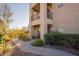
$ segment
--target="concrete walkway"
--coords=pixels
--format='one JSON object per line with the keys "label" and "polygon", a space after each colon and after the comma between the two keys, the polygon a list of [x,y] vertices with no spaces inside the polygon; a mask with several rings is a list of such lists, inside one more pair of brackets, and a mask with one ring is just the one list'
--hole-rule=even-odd
{"label": "concrete walkway", "polygon": [[13,39],[13,40],[20,49],[24,52],[32,53],[45,56],[76,56],[73,54],[62,50],[54,49],[47,48],[41,47],[35,47],[31,45],[31,41],[29,41],[25,42],[17,39]]}

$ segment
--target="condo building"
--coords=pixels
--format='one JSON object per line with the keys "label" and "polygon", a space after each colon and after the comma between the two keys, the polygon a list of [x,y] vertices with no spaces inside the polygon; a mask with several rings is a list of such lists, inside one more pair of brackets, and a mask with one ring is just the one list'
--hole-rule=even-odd
{"label": "condo building", "polygon": [[64,33],[73,33],[78,34],[79,32],[79,4],[75,3],[77,4],[73,3],[75,4],[71,3],[31,3],[29,7],[29,36],[31,39],[34,38],[39,38],[44,39],[44,34],[50,32],[56,31]]}

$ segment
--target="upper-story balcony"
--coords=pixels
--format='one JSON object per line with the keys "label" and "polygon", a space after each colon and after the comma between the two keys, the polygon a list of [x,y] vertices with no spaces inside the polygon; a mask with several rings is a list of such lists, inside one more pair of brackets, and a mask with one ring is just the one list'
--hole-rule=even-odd
{"label": "upper-story balcony", "polygon": [[36,12],[35,11],[31,17],[31,21],[38,20],[40,19],[40,17],[39,13]]}
{"label": "upper-story balcony", "polygon": [[31,21],[38,20],[40,17],[39,13],[40,15],[40,3],[37,3],[33,8],[32,6],[31,13]]}
{"label": "upper-story balcony", "polygon": [[31,7],[31,24],[40,24],[41,20],[40,17],[41,19],[41,15],[44,16],[46,16],[46,20],[49,24],[52,23],[53,17],[53,4],[49,3],[45,4],[48,6],[46,8],[48,9],[45,9],[45,10],[47,14],[48,15],[44,14],[46,15],[42,15],[42,13],[40,13],[40,3],[38,3],[34,5]]}

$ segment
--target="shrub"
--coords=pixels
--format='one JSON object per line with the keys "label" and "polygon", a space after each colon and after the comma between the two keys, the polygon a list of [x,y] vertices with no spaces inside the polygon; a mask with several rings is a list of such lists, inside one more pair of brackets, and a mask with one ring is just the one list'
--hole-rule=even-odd
{"label": "shrub", "polygon": [[71,47],[75,48],[79,48],[79,34],[66,34],[67,39],[66,40]]}
{"label": "shrub", "polygon": [[58,45],[62,45],[71,47],[75,48],[79,48],[79,34],[66,34],[62,33],[64,34],[57,32],[51,32],[53,33],[49,33],[45,34],[45,43],[51,45],[55,45],[53,44]]}
{"label": "shrub", "polygon": [[2,38],[3,34],[1,32],[0,34],[0,44],[2,42]]}
{"label": "shrub", "polygon": [[8,35],[4,35],[3,38],[5,42],[7,42],[11,40],[11,39]]}
{"label": "shrub", "polygon": [[20,29],[14,29],[16,30],[11,30],[9,34],[10,37],[12,38],[16,38],[26,41],[28,40],[28,32],[26,30]]}
{"label": "shrub", "polygon": [[9,52],[11,50],[11,46],[7,45],[3,50],[4,53]]}
{"label": "shrub", "polygon": [[43,40],[39,39],[37,39],[33,42],[32,43],[33,46],[39,46],[37,47],[42,46],[44,45],[44,44]]}
{"label": "shrub", "polygon": [[56,32],[51,32],[53,33],[49,33],[45,34],[45,43],[48,44],[52,45],[55,44],[62,44],[65,38],[65,37],[62,33]]}
{"label": "shrub", "polygon": [[19,33],[19,34],[18,38],[22,40],[26,41],[30,40],[28,38],[28,33],[24,32],[23,32]]}
{"label": "shrub", "polygon": [[17,33],[22,31],[16,30],[11,30],[8,35],[10,36],[8,37],[14,38],[18,38],[19,33]]}

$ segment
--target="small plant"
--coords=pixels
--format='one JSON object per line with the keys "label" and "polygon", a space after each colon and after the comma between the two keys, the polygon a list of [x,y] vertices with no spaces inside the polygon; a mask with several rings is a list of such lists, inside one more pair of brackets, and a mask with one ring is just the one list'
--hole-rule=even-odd
{"label": "small plant", "polygon": [[3,50],[4,53],[5,51],[5,53],[11,50],[11,48],[8,44]]}
{"label": "small plant", "polygon": [[4,35],[3,38],[5,42],[7,42],[11,40],[11,39],[8,35]]}
{"label": "small plant", "polygon": [[2,53],[3,49],[3,44],[0,44],[0,53]]}
{"label": "small plant", "polygon": [[42,46],[44,45],[44,43],[42,39],[36,39],[36,40],[32,42],[33,47],[34,46],[39,46],[37,47]]}
{"label": "small plant", "polygon": [[2,38],[3,34],[1,32],[0,34],[0,43],[2,43]]}

